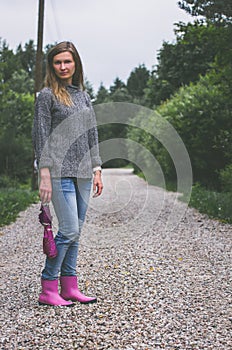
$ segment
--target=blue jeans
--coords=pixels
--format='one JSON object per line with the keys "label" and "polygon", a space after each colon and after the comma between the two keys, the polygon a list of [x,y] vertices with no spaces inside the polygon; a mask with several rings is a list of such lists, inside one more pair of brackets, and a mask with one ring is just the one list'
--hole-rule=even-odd
{"label": "blue jeans", "polygon": [[85,218],[88,205],[92,182],[92,179],[61,178],[60,179],[52,178],[52,201],[56,215],[58,219],[59,228],[55,240],[58,253],[57,257],[53,259],[46,258],[45,267],[42,272],[42,279],[53,280],[58,279],[59,273],[63,276],[76,276],[76,270],[78,251],[78,244],[81,231]]}

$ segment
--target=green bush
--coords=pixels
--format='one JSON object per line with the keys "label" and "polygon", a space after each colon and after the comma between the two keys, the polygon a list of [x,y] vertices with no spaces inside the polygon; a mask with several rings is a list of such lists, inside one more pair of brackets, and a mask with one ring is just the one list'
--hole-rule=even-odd
{"label": "green bush", "polygon": [[[230,131],[232,127],[232,109],[231,95],[232,87],[229,82],[232,81],[232,71],[228,70],[218,73],[214,69],[210,73],[203,77],[196,83],[184,86],[169,100],[164,103],[157,109],[157,113],[149,110],[143,110],[132,119],[131,124],[137,125],[137,128],[128,128],[127,137],[135,141],[141,145],[155,156],[161,167],[166,180],[170,182],[176,182],[176,173],[174,164],[164,144],[159,143],[160,138],[167,143],[170,143],[170,136],[161,121],[166,120],[171,124],[180,136],[186,147],[190,157],[193,170],[194,182],[200,182],[203,186],[217,191],[221,191],[219,176],[221,170],[231,163],[232,146],[232,137]],[[147,168],[151,167],[150,160],[146,159],[146,155],[140,155],[131,143],[128,153],[131,159],[143,158]],[[228,81],[224,78],[229,76]],[[156,140],[152,135],[156,135]],[[165,138],[165,131],[167,135]]]}
{"label": "green bush", "polygon": [[38,202],[39,198],[38,197],[38,193],[37,191],[33,192],[29,190],[21,189],[10,188],[6,189],[1,189],[0,192],[0,226],[8,225],[16,219],[20,211],[22,211],[26,209],[30,204]]}
{"label": "green bush", "polygon": [[20,94],[8,89],[0,97],[0,150],[1,148],[0,157],[0,176],[7,176],[17,180],[21,183],[25,182],[31,176],[33,157],[33,152],[31,136],[31,132],[34,109],[34,97],[28,93]]}
{"label": "green bush", "polygon": [[16,188],[18,187],[18,183],[17,180],[16,180],[4,175],[3,175],[1,176],[0,177],[0,189],[11,188],[13,187]]}
{"label": "green bush", "polygon": [[232,164],[229,165],[224,168],[226,169],[222,169],[219,174],[221,186],[222,191],[225,192],[231,192],[232,190]]}
{"label": "green bush", "polygon": [[218,74],[213,71],[211,73],[202,78],[196,83],[183,87],[168,101],[158,108],[158,112],[172,124],[182,139],[189,153],[193,170],[194,181],[199,182],[204,186],[211,189],[220,190],[219,171],[231,163],[231,148],[232,140],[230,131],[232,127],[231,98],[231,86],[222,74]]}

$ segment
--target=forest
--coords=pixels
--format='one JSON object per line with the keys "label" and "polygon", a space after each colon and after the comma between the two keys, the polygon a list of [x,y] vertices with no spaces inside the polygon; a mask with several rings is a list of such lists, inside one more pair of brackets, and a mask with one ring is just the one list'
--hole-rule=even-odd
{"label": "forest", "polygon": [[[117,76],[108,89],[101,83],[97,92],[93,91],[90,81],[86,81],[86,87],[95,105],[112,102],[127,102],[143,106],[151,110],[165,118],[177,131],[184,143],[191,161],[193,173],[193,186],[190,204],[211,216],[227,222],[232,222],[232,76],[232,0],[183,0],[178,2],[179,7],[193,16],[194,21],[190,23],[179,23],[174,26],[175,42],[164,42],[157,54],[157,64],[150,71],[143,63],[133,69],[125,82]],[[17,212],[38,198],[36,192],[30,190],[32,174],[33,154],[31,135],[34,105],[34,83],[36,44],[31,40],[12,51],[3,37],[0,41],[0,200],[1,209],[0,225],[8,223]],[[100,141],[112,138],[127,138],[140,143],[156,157],[162,169],[169,188],[174,191],[176,184],[176,176],[175,167],[167,151],[152,135],[138,128],[126,127],[121,124],[111,124],[98,127]],[[128,160],[113,159],[102,166],[128,166]],[[146,122],[151,126],[155,125],[152,114],[149,114],[149,120],[144,120],[144,116],[136,116],[138,126]],[[44,47],[44,57],[51,46]],[[136,173],[141,171],[135,167]],[[129,153],[134,151],[129,149]]]}

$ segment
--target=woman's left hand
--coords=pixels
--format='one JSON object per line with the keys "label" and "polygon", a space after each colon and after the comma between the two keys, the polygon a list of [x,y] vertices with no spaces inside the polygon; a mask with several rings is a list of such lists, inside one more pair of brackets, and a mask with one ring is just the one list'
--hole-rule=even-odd
{"label": "woman's left hand", "polygon": [[93,197],[97,197],[101,195],[103,189],[103,185],[101,175],[101,171],[99,170],[94,173],[93,186],[93,191],[94,193]]}

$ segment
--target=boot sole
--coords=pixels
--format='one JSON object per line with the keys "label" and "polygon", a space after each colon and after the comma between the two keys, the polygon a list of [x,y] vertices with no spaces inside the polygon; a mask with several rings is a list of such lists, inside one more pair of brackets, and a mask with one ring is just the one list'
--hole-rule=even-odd
{"label": "boot sole", "polygon": [[85,301],[87,302],[80,301],[81,304],[92,304],[97,302],[97,299],[95,299],[91,301]]}
{"label": "boot sole", "polygon": [[58,305],[48,304],[40,302],[37,303],[41,306],[51,306],[66,307],[72,307],[76,304],[73,303],[68,305]]}

